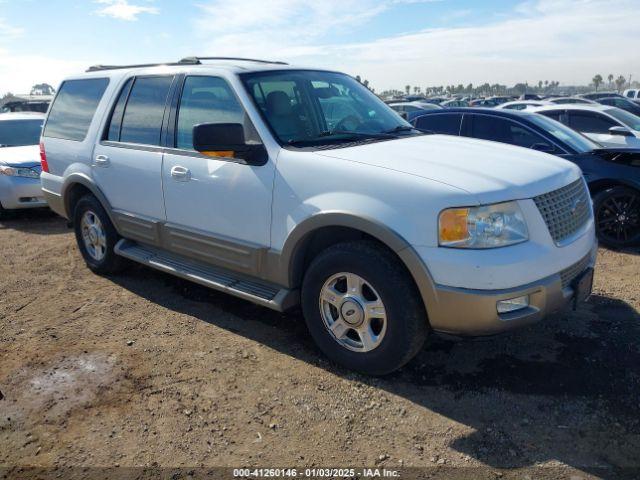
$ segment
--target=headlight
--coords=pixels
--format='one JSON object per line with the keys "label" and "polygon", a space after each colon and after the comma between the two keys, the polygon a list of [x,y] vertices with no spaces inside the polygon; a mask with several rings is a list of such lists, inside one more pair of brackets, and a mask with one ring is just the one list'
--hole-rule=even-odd
{"label": "headlight", "polygon": [[36,179],[40,177],[40,171],[35,169],[29,168],[4,166],[0,165],[0,174],[8,176],[22,177],[29,178],[34,178]]}
{"label": "headlight", "polygon": [[502,247],[528,241],[528,232],[526,222],[516,201],[476,207],[446,209],[441,212],[439,218],[439,245],[445,247],[478,249]]}

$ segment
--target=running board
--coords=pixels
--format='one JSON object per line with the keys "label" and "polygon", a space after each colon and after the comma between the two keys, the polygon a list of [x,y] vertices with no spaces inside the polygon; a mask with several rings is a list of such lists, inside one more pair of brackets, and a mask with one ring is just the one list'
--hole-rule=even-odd
{"label": "running board", "polygon": [[264,282],[245,278],[228,271],[196,262],[170,253],[155,247],[144,245],[125,239],[121,239],[114,248],[116,254],[142,264],[213,289],[218,290],[278,311],[284,311],[298,303],[298,294],[296,290],[290,290]]}

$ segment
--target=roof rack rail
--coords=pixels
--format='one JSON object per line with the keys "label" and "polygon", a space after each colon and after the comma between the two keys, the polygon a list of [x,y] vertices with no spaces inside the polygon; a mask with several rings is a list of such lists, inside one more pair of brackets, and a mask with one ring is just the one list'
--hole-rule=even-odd
{"label": "roof rack rail", "polygon": [[198,65],[200,65],[202,60],[220,60],[243,61],[267,64],[289,65],[285,62],[279,61],[274,61],[236,57],[195,57],[186,57],[177,62],[152,63],[146,64],[118,65],[94,65],[85,70],[88,72],[135,68],[140,68],[160,66]]}
{"label": "roof rack rail", "polygon": [[191,57],[186,57],[182,59],[179,63],[183,64],[201,64],[201,60],[220,60],[243,61],[268,64],[288,65],[288,63],[280,61],[273,61],[261,59],[257,59],[238,57],[202,57],[195,56]]}
{"label": "roof rack rail", "polygon": [[106,70],[112,70],[134,68],[139,68],[161,66],[175,66],[182,65],[190,63],[195,64],[200,62],[193,62],[185,61],[181,60],[180,62],[173,62],[155,63],[143,64],[121,65],[94,65],[88,68],[85,72],[90,72]]}

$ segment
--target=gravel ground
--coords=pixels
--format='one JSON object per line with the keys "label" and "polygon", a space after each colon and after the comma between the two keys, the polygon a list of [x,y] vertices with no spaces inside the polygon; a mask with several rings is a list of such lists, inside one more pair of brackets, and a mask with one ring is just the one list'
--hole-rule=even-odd
{"label": "gravel ground", "polygon": [[616,252],[600,249],[593,298],[575,312],[560,313],[537,325],[508,335],[479,340],[456,341],[433,337],[414,361],[397,373],[381,379],[363,377],[330,364],[314,347],[299,312],[280,314],[137,265],[110,279],[93,275],[84,265],[63,219],[44,213],[31,213],[0,223],[0,415],[0,478],[18,476],[21,467],[127,467],[180,468],[260,466],[265,467],[428,467],[409,471],[433,478],[612,478],[640,476],[640,251]]}

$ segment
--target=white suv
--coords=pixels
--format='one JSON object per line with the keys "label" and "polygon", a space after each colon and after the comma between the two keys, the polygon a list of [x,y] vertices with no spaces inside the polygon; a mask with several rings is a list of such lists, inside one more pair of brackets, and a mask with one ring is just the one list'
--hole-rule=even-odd
{"label": "white suv", "polygon": [[117,271],[126,258],[281,311],[300,304],[312,336],[323,351],[335,361],[364,373],[383,374],[399,368],[416,354],[431,331],[462,335],[491,334],[529,324],[572,302],[583,300],[590,292],[596,246],[591,201],[579,169],[575,165],[546,154],[503,144],[418,132],[354,78],[337,72],[294,68],[281,63],[237,59],[192,58],[162,66],[97,67],[63,82],[48,115],[42,138],[42,187],[52,208],[73,222],[80,251],[90,269],[102,274]]}

